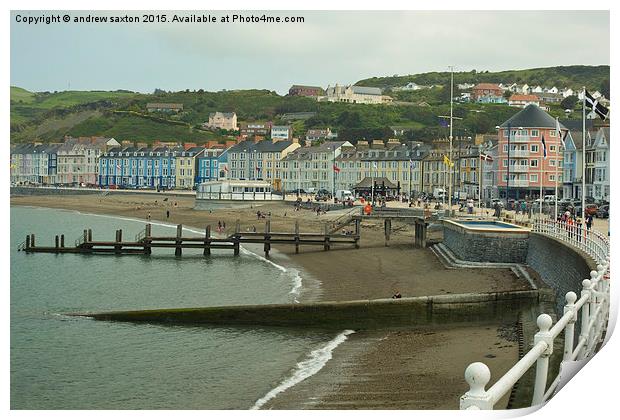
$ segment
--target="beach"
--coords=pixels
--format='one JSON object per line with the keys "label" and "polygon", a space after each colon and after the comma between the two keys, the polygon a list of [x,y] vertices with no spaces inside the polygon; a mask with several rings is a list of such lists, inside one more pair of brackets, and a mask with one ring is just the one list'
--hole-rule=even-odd
{"label": "beach", "polygon": [[[482,361],[488,364],[492,372],[504,372],[518,360],[517,345],[506,332],[514,329],[515,324],[500,324],[493,320],[475,325],[468,324],[410,329],[355,331],[333,353],[333,358],[317,373],[269,400],[263,408],[328,408],[457,409],[459,396],[468,389],[462,374],[470,362]],[[389,247],[385,246],[382,225],[363,222],[359,250],[351,247],[326,252],[320,247],[302,247],[300,254],[295,254],[292,246],[278,246],[270,257],[275,263],[299,270],[303,284],[299,302],[390,298],[397,290],[404,297],[459,293],[526,290],[529,286],[506,269],[463,270],[446,270],[429,249],[414,249],[412,243],[413,233],[411,227],[395,223]],[[225,234],[233,233],[238,219],[242,230],[255,229],[262,232],[266,219],[257,219],[257,211],[267,214],[273,231],[292,232],[294,224],[298,220],[301,232],[322,232],[325,224],[343,212],[334,211],[318,216],[310,210],[295,211],[290,203],[276,202],[240,209],[194,210],[194,198],[156,195],[124,194],[120,195],[31,196],[11,197],[11,205],[57,208],[146,220],[159,221],[201,229],[210,224],[214,230],[218,223],[225,223]],[[111,220],[110,235],[114,228]]]}

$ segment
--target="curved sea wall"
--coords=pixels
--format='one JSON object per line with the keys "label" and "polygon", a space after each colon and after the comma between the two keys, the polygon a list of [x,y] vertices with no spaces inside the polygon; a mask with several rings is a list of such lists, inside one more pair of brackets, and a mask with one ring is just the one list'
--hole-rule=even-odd
{"label": "curved sea wall", "polygon": [[596,265],[593,259],[586,254],[572,247],[561,241],[546,235],[532,232],[530,235],[526,263],[538,273],[543,282],[556,292],[556,313],[560,315],[563,313],[563,307],[565,303],[565,294],[571,290],[579,295],[582,288],[582,280],[590,278],[590,271],[596,269]]}

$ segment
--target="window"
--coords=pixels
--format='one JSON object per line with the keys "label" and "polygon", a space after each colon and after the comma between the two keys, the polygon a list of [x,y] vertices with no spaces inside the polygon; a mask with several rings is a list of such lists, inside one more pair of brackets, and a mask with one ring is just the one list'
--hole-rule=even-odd
{"label": "window", "polygon": [[549,162],[549,166],[554,167],[556,166],[555,160],[550,160]]}
{"label": "window", "polygon": [[539,130],[535,129],[532,129],[530,133],[530,136],[533,137],[538,137],[539,135]]}
{"label": "window", "polygon": [[529,177],[530,182],[538,182],[538,174],[530,174]]}
{"label": "window", "polygon": [[503,165],[504,167],[508,166],[508,160],[506,159],[503,160]]}
{"label": "window", "polygon": [[538,167],[538,161],[537,159],[534,159],[530,160],[530,167]]}
{"label": "window", "polygon": [[556,150],[556,145],[551,145],[550,144],[549,149],[551,152],[555,152]]}
{"label": "window", "polygon": [[530,151],[533,153],[538,153],[539,149],[539,146],[536,144],[531,144],[530,147]]}

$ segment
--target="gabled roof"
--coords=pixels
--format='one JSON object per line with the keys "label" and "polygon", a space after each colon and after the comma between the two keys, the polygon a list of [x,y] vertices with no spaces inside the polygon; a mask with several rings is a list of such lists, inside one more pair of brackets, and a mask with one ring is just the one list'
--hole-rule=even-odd
{"label": "gabled roof", "polygon": [[[535,104],[529,104],[522,110],[518,112],[502,124],[499,127],[504,128],[509,125],[514,128],[520,127],[533,128],[556,128],[556,120]],[[566,128],[560,122],[560,128]]]}
{"label": "gabled roof", "polygon": [[357,94],[376,95],[381,95],[382,93],[381,88],[371,87],[355,86],[355,85],[351,87],[353,92],[353,93]]}
{"label": "gabled roof", "polygon": [[473,87],[474,90],[479,90],[483,89],[490,90],[498,90],[502,89],[499,86],[499,85],[492,83],[480,83]]}

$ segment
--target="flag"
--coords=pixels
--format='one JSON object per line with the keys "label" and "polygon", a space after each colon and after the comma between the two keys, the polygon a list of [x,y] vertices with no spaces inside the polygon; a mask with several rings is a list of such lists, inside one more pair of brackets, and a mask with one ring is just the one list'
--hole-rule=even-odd
{"label": "flag", "polygon": [[544,137],[544,135],[543,134],[541,141],[542,141],[543,151],[543,157],[546,161],[547,155],[547,149]]}
{"label": "flag", "polygon": [[333,170],[337,173],[339,173],[341,169],[336,165],[334,163],[333,168]]}
{"label": "flag", "polygon": [[224,167],[224,171],[227,172],[230,170],[228,168],[226,164]]}
{"label": "flag", "polygon": [[409,162],[409,166],[410,168],[414,168],[413,160],[410,159]]}
{"label": "flag", "polygon": [[590,108],[592,112],[591,113],[599,116],[603,120],[609,119],[609,109],[599,103],[599,99],[595,99],[586,89],[585,94],[585,103],[586,107]]}
{"label": "flag", "polygon": [[377,162],[372,162],[372,165],[374,169],[377,169]]}
{"label": "flag", "polygon": [[491,162],[493,161],[493,157],[487,154],[481,153],[480,155],[480,159],[484,161]]}
{"label": "flag", "polygon": [[443,161],[445,165],[452,167],[454,166],[454,163],[445,155],[442,157],[444,158]]}
{"label": "flag", "polygon": [[255,168],[257,172],[261,170],[260,169],[258,166]]}
{"label": "flag", "polygon": [[120,172],[121,168],[121,165],[117,163],[116,166],[116,167]]}
{"label": "flag", "polygon": [[561,142],[563,148],[566,149],[564,138],[560,127],[559,121],[556,117],[556,132]]}

